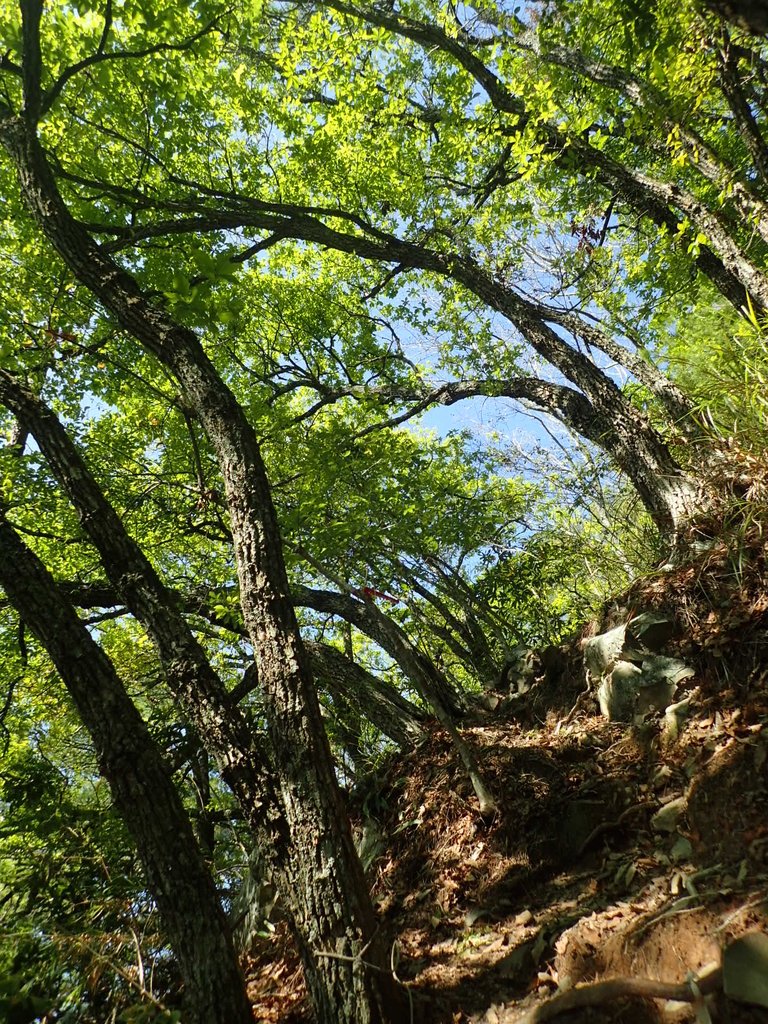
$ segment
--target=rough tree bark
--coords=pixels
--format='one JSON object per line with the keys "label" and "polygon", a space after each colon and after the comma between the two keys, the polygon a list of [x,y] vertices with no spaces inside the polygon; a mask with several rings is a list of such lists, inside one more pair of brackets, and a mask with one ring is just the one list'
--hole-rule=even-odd
{"label": "rough tree bark", "polygon": [[[279,534],[267,478],[256,437],[245,414],[205,354],[197,336],[148,301],[132,277],[107,256],[69,212],[60,195],[37,136],[37,119],[41,108],[40,1],[22,2],[24,109],[20,115],[0,105],[0,140],[17,170],[23,200],[36,224],[76,276],[138,341],[174,375],[187,408],[198,417],[215,450],[225,487],[240,585],[242,612],[251,638],[262,684],[281,806],[292,840],[280,848],[282,883],[291,875],[295,881],[283,894],[292,911],[308,984],[318,1021],[371,1024],[398,1019],[403,998],[388,968],[384,939],[377,928],[367,887],[342,802],[313,684],[289,596]],[[259,813],[253,804],[245,810],[251,822]]]}
{"label": "rough tree bark", "polygon": [[722,18],[736,25],[744,30],[757,35],[768,35],[768,10],[763,0],[703,0],[704,6]]}
{"label": "rough tree bark", "polygon": [[157,903],[170,945],[177,957],[185,986],[185,1020],[193,1024],[250,1024],[252,1016],[229,930],[214,886],[169,769],[106,654],[101,650],[40,560],[22,542],[0,510],[0,584],[31,632],[39,638],[55,665],[93,741],[102,775],[109,783],[117,812],[122,816],[135,843],[151,891]]}
{"label": "rough tree bark", "polygon": [[84,530],[99,551],[102,563],[114,589],[89,594],[87,599],[112,605],[122,601],[145,627],[155,644],[169,686],[207,746],[216,757],[224,779],[236,794],[281,894],[309,974],[316,964],[301,926],[309,914],[308,896],[296,866],[272,769],[254,743],[249,724],[226,691],[182,617],[176,597],[165,588],[154,569],[106,499],[65,429],[49,408],[6,371],[0,370],[0,401],[11,409],[34,437],[58,481],[76,509]]}
{"label": "rough tree bark", "polygon": [[[369,720],[383,733],[404,749],[409,749],[424,736],[424,722],[427,717],[426,713],[404,697],[393,687],[359,665],[352,657],[325,643],[305,640],[304,645],[312,666],[314,676],[330,695],[333,701],[349,708],[357,715]],[[254,663],[245,672],[240,683],[230,693],[231,702],[237,703],[259,688],[258,674]]]}
{"label": "rough tree bark", "polygon": [[496,803],[483,778],[482,773],[472,750],[456,727],[455,720],[443,695],[443,689],[447,683],[428,659],[415,649],[398,625],[386,616],[370,601],[361,601],[349,595],[297,586],[292,589],[295,604],[335,614],[359,628],[382,646],[401,666],[425,702],[433,709],[438,720],[448,733],[471,781],[482,813],[491,815],[496,809]]}

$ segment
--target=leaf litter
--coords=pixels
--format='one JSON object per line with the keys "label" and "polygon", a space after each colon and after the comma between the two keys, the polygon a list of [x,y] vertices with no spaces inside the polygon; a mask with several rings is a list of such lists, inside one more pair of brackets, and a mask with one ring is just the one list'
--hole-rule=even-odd
{"label": "leaf litter", "polygon": [[[463,734],[474,748],[499,809],[491,819],[483,818],[447,735],[435,725],[416,751],[391,756],[376,776],[361,781],[349,795],[350,812],[359,837],[366,833],[367,868],[375,906],[392,947],[391,969],[411,995],[414,1021],[439,1024],[498,1024],[549,1019],[562,1013],[552,995],[587,988],[596,1002],[568,1012],[568,1021],[768,1021],[768,1009],[725,996],[716,978],[723,950],[747,934],[768,932],[768,604],[764,546],[758,533],[739,540],[738,561],[726,543],[720,540],[693,564],[661,570],[606,606],[604,614],[560,650],[555,672],[545,673],[521,702],[479,715]],[[691,696],[689,716],[675,738],[664,737],[661,714],[628,725],[606,722],[585,690],[580,641],[644,610],[672,613],[679,627],[674,651],[697,668],[685,685]],[[244,960],[256,1019],[296,1024],[309,1020],[301,972],[284,923],[258,941]],[[690,987],[689,1001],[639,997],[645,982]]]}

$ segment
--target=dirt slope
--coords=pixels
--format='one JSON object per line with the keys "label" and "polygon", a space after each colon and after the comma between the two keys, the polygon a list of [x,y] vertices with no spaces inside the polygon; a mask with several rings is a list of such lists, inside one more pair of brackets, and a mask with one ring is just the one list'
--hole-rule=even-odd
{"label": "dirt slope", "polygon": [[[569,646],[546,658],[539,681],[527,695],[483,716],[464,734],[474,745],[500,809],[493,819],[484,820],[446,736],[436,728],[413,754],[391,760],[377,777],[358,787],[351,800],[378,910],[392,942],[392,970],[412,995],[413,1021],[490,1024],[559,1017],[568,1004],[550,1002],[555,992],[607,979],[624,980],[570,999],[595,1001],[597,1006],[572,1010],[565,1021],[768,1021],[768,1009],[722,996],[719,969],[722,949],[753,929],[768,931],[768,603],[764,549],[756,535],[737,549],[721,542],[692,565],[656,574],[616,601]],[[663,732],[663,714],[651,714],[633,724],[607,723],[585,689],[580,640],[645,609],[670,612],[677,624],[676,652],[697,669],[684,688],[691,697],[690,716],[674,740]],[[256,1019],[283,1022],[307,1020],[300,977],[280,926],[272,938],[253,950],[248,964]],[[637,979],[684,985],[687,1002],[639,997]],[[715,994],[696,1001],[690,978]]]}

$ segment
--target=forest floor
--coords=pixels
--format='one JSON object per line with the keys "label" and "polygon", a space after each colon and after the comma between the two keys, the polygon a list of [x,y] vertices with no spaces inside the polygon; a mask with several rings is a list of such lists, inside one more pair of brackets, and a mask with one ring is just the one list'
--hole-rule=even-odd
{"label": "forest floor", "polygon": [[[594,1006],[569,1012],[565,1021],[768,1021],[768,1009],[724,997],[718,977],[722,951],[743,935],[768,928],[768,595],[764,545],[757,534],[734,545],[722,540],[695,562],[644,578],[559,653],[557,670],[544,674],[526,695],[505,703],[466,729],[499,806],[495,817],[484,819],[446,735],[436,727],[413,753],[394,757],[350,796],[378,912],[392,942],[392,970],[410,994],[413,1022],[496,1024],[560,1018],[568,1003],[552,1001],[557,992],[573,989]],[[678,626],[675,652],[697,670],[683,688],[691,697],[690,716],[675,739],[663,735],[663,712],[632,724],[608,723],[585,688],[580,641],[644,610],[671,612]],[[300,973],[280,924],[273,935],[253,948],[247,963],[256,1020],[296,1024],[309,1020]],[[685,987],[688,1001],[639,998],[638,978]],[[709,1000],[696,999],[697,986],[717,990]],[[589,984],[614,978],[612,986]]]}

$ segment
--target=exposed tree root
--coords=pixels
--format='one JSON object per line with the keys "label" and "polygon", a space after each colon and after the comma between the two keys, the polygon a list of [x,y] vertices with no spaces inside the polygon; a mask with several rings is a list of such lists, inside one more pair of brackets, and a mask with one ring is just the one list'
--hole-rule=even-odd
{"label": "exposed tree root", "polygon": [[714,965],[704,971],[700,978],[681,984],[668,983],[646,979],[616,978],[582,985],[557,995],[538,1005],[519,1018],[516,1024],[539,1024],[553,1019],[559,1015],[576,1009],[599,1006],[623,998],[637,998],[671,1000],[682,1002],[696,1003],[704,997],[722,989],[722,968]]}

